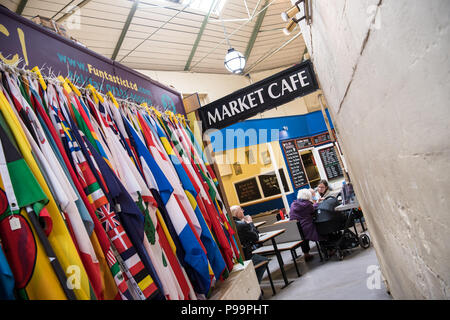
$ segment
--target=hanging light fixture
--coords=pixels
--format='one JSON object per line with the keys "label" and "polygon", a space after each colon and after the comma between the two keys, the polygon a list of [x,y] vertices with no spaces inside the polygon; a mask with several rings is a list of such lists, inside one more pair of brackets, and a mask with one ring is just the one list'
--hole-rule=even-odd
{"label": "hanging light fixture", "polygon": [[224,34],[228,44],[229,48],[224,60],[224,64],[227,70],[232,73],[237,74],[238,74],[242,73],[245,67],[246,63],[246,59],[244,55],[238,51],[231,47],[229,40],[227,36],[225,26],[222,20],[222,24],[224,29]]}
{"label": "hanging light fixture", "polygon": [[229,50],[228,48],[228,53],[226,54],[224,64],[227,70],[233,73],[239,74],[243,72],[246,63],[246,59],[245,58],[240,52],[235,50],[234,48],[230,48]]}

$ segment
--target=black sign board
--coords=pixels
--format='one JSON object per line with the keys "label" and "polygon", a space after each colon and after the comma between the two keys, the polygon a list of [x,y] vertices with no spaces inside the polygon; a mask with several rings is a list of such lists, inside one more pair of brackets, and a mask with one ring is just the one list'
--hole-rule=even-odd
{"label": "black sign board", "polygon": [[[264,197],[268,197],[273,196],[279,194],[281,194],[281,190],[279,185],[277,179],[275,172],[270,172],[272,173],[263,174],[258,176],[259,181],[263,191]],[[289,191],[289,188],[287,184],[286,178],[284,174],[284,170],[281,168],[279,171],[280,176],[284,189],[285,192]]]}
{"label": "black sign board", "polygon": [[300,157],[294,140],[282,141],[283,149],[286,157],[289,169],[290,170],[293,182],[295,188],[299,188],[304,185],[308,184],[308,183],[302,162]]}
{"label": "black sign board", "polygon": [[219,129],[248,118],[266,110],[271,109],[286,103],[296,98],[304,96],[318,90],[318,85],[315,76],[312,64],[309,60],[303,62],[242,89],[213,102],[197,110],[203,125],[201,126],[204,131],[211,128]]}
{"label": "black sign board", "polygon": [[322,149],[320,150],[319,151],[320,157],[322,161],[328,180],[342,176],[343,176],[342,168],[341,167],[334,148],[333,146]]}
{"label": "black sign board", "polygon": [[314,145],[317,145],[322,144],[326,142],[330,142],[331,141],[330,136],[328,132],[324,133],[323,133],[316,136],[312,137]]}
{"label": "black sign board", "polygon": [[300,149],[306,148],[312,146],[313,146],[313,144],[311,140],[311,138],[299,138],[301,139],[296,139],[297,148]]}
{"label": "black sign board", "polygon": [[237,183],[236,182],[235,187],[239,200],[240,203],[243,203],[256,200],[261,199],[261,194],[259,190],[256,178],[252,178]]}

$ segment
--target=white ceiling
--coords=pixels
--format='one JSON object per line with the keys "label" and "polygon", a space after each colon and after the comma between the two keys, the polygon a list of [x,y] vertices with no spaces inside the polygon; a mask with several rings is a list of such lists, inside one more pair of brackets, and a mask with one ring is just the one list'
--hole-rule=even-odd
{"label": "white ceiling", "polygon": [[[74,14],[64,20],[70,35],[91,49],[111,59],[123,32],[123,40],[114,59],[133,69],[150,70],[183,71],[213,73],[228,73],[224,66],[223,59],[229,47],[224,32],[224,25],[232,47],[244,54],[249,51],[245,72],[254,72],[292,65],[301,61],[306,46],[301,35],[293,39],[299,32],[298,26],[288,37],[281,31],[286,24],[281,19],[280,13],[292,6],[290,0],[227,0],[220,17],[211,15],[209,19],[205,19],[206,14],[173,3],[153,0],[140,0],[126,32],[124,28],[135,1],[129,0],[0,0],[1,4],[16,12],[21,2],[26,4],[21,14],[28,19],[38,15],[58,20],[66,14],[71,6],[79,6]],[[228,21],[231,19],[243,19],[239,21]]]}

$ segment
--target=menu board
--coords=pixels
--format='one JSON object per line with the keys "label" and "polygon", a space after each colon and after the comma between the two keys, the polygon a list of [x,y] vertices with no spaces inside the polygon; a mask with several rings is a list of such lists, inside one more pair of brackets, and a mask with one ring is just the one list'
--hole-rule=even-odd
{"label": "menu board", "polygon": [[319,151],[320,157],[322,161],[328,180],[338,177],[343,176],[342,168],[341,167],[334,148],[333,146],[322,149],[320,150]]}
{"label": "menu board", "polygon": [[[277,179],[275,172],[271,172],[269,173],[263,174],[258,176],[259,181],[263,192],[264,197],[269,197],[274,195],[281,194],[281,190],[279,185]],[[285,192],[289,191],[289,188],[287,184],[286,178],[284,174],[284,170],[281,168],[279,171],[280,176],[284,189]]]}
{"label": "menu board", "polygon": [[323,144],[323,143],[331,141],[330,136],[328,132],[327,132],[316,136],[312,137],[314,145],[316,145]]}
{"label": "menu board", "polygon": [[240,203],[243,203],[256,200],[261,199],[261,194],[259,190],[256,178],[252,178],[237,183],[236,182],[235,187],[239,200]]}
{"label": "menu board", "polygon": [[311,140],[311,138],[307,137],[309,138],[304,138],[296,139],[297,148],[300,149],[306,148],[312,146],[313,146],[313,144]]}
{"label": "menu board", "polygon": [[292,177],[293,183],[295,188],[299,188],[304,185],[308,184],[308,183],[302,162],[297,148],[294,140],[289,140],[287,141],[283,141],[282,144],[288,165]]}

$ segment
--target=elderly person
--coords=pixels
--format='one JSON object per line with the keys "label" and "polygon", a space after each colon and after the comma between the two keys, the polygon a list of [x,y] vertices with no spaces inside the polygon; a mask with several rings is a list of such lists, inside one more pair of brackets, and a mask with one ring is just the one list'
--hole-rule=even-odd
{"label": "elderly person", "polygon": [[304,241],[302,242],[301,246],[305,257],[305,261],[309,261],[313,259],[313,255],[309,254],[310,248],[309,241],[320,241],[325,239],[318,234],[316,227],[313,221],[313,215],[315,210],[313,206],[311,190],[307,189],[300,189],[297,195],[297,199],[291,204],[290,211],[290,220],[296,220],[302,237]]}
{"label": "elderly person", "polygon": [[[251,216],[244,216],[244,210],[238,205],[230,207],[231,213],[235,222],[236,227],[237,231],[244,253],[245,260],[251,259],[254,265],[256,265],[263,261],[267,261],[269,258],[256,254],[252,254],[252,251],[256,249],[256,243],[259,239],[259,233],[252,221]],[[265,266],[255,269],[259,283],[260,282],[265,271]]]}

